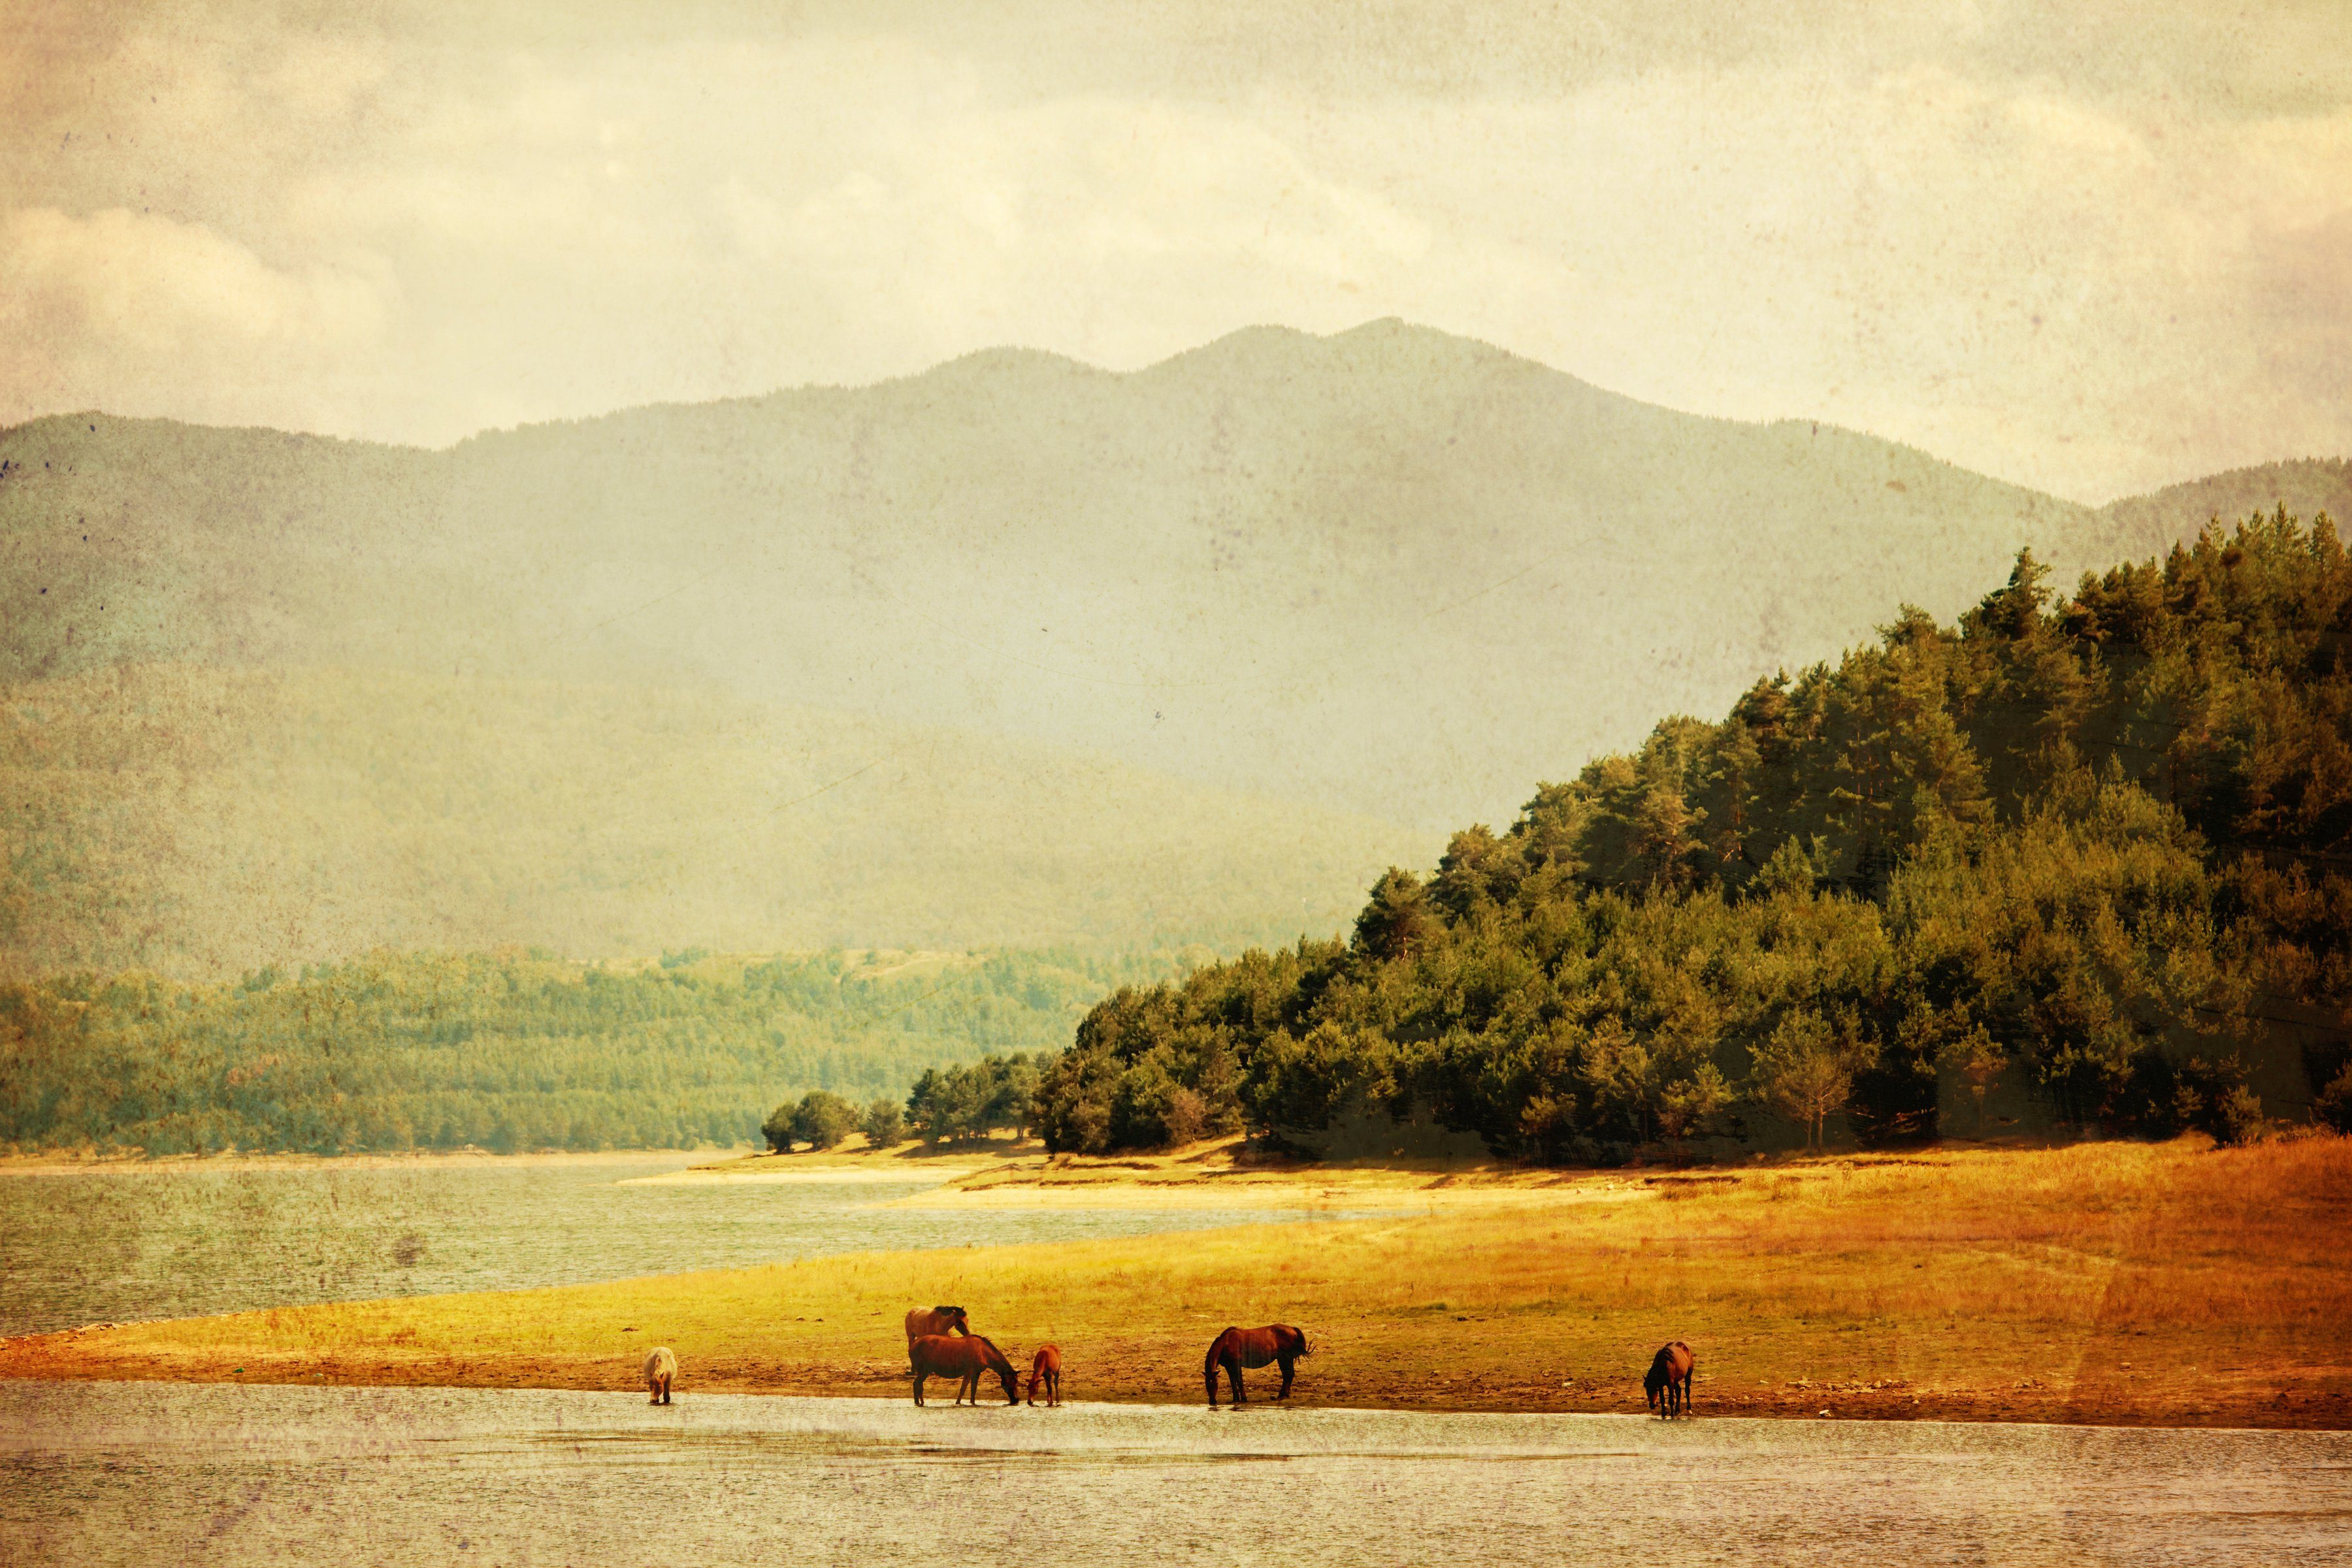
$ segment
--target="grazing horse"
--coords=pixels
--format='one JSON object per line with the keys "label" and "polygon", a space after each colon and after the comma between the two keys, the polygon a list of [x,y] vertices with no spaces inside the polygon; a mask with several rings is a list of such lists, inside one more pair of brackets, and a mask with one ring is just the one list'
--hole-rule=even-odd
{"label": "grazing horse", "polygon": [[1230,1379],[1232,1405],[1245,1402],[1241,1371],[1278,1363],[1283,1379],[1277,1399],[1286,1399],[1291,1392],[1296,1360],[1309,1353],[1306,1333],[1295,1326],[1271,1325],[1254,1329],[1226,1328],[1211,1345],[1204,1363],[1204,1377],[1209,1405],[1216,1407],[1218,1371],[1222,1368]]}
{"label": "grazing horse", "polygon": [[1056,1345],[1047,1344],[1035,1352],[1031,1372],[1026,1380],[1026,1402],[1033,1406],[1035,1403],[1034,1395],[1041,1384],[1047,1391],[1049,1407],[1060,1405],[1059,1388],[1061,1377],[1061,1354]]}
{"label": "grazing horse", "polygon": [[905,1319],[906,1335],[910,1347],[917,1339],[929,1335],[971,1334],[965,1310],[958,1305],[911,1309]]}
{"label": "grazing horse", "polygon": [[1660,1411],[1668,1418],[1688,1412],[1695,1355],[1685,1342],[1675,1341],[1659,1349],[1643,1381],[1650,1410]]}
{"label": "grazing horse", "polygon": [[649,1405],[667,1405],[671,1403],[670,1393],[671,1384],[677,1372],[677,1362],[674,1352],[667,1346],[654,1348],[646,1357],[643,1369],[644,1379],[649,1392]]}
{"label": "grazing horse", "polygon": [[961,1405],[967,1396],[977,1405],[979,1379],[983,1371],[992,1371],[999,1375],[1009,1405],[1018,1405],[1017,1375],[1010,1361],[986,1337],[932,1335],[916,1338],[909,1350],[915,1404],[922,1406],[926,1380],[932,1375],[952,1375],[961,1379],[956,1403]]}

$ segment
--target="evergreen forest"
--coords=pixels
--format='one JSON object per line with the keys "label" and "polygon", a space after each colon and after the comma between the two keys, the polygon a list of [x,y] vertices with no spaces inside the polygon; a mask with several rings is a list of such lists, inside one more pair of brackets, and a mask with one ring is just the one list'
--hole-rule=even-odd
{"label": "evergreen forest", "polygon": [[2032,553],[1953,626],[1908,607],[1842,660],[1757,681],[1719,721],[1667,718],[1634,753],[1600,758],[1566,783],[1542,784],[1508,828],[1464,827],[1429,876],[1390,869],[1344,938],[1249,953],[1159,985],[1122,988],[1092,1010],[1039,1085],[1037,1120],[1053,1149],[1099,1153],[1237,1129],[1295,1141],[1381,1115],[1475,1135],[1496,1154],[1542,1163],[1616,1163],[1639,1152],[1909,1141],[2021,1124],[2083,1135],[2164,1135],[2191,1126],[2235,1142],[2278,1120],[2352,1122],[2352,564],[2324,512],[2307,526],[2280,510],[2053,593]]}
{"label": "evergreen forest", "polygon": [[1166,951],[1109,957],[1066,949],[925,955],[838,952],[753,960],[678,951],[640,966],[572,963],[541,950],[376,956],[206,986],[127,973],[60,975],[0,986],[0,1147],[317,1151],[830,1145],[854,1131],[938,1141],[1035,1129],[1053,1150],[1101,1154],[1239,1131],[1315,1148],[1343,1128],[1410,1123],[1476,1139],[1499,1156],[1556,1164],[1977,1134],[2021,1124],[2076,1135],[2166,1135],[2192,1127],[2233,1142],[2281,1121],[2352,1122],[2352,563],[2326,513],[2306,524],[2280,510],[2053,592],[2032,553],[1952,626],[1909,608],[1839,661],[1757,681],[1719,721],[1670,717],[1638,748],[1538,787],[1513,824],[1459,830],[1430,875],[1391,868],[1345,934],[1192,967]]}

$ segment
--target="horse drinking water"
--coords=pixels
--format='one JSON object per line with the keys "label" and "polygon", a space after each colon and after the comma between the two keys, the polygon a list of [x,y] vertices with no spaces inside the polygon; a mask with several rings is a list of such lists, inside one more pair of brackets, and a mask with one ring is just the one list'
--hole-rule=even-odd
{"label": "horse drinking water", "polygon": [[1286,1399],[1291,1392],[1296,1360],[1309,1353],[1306,1334],[1301,1329],[1287,1325],[1270,1325],[1255,1329],[1227,1328],[1211,1345],[1204,1363],[1204,1376],[1209,1405],[1216,1407],[1218,1373],[1222,1367],[1230,1380],[1232,1405],[1245,1402],[1241,1372],[1278,1363],[1283,1378],[1277,1399]]}
{"label": "horse drinking water", "polygon": [[930,1375],[954,1376],[961,1380],[956,1403],[961,1405],[967,1396],[977,1405],[979,1379],[984,1370],[998,1373],[1009,1405],[1020,1404],[1016,1373],[1010,1361],[987,1338],[929,1335],[914,1339],[909,1351],[914,1402],[922,1406],[926,1381]]}
{"label": "horse drinking water", "polygon": [[643,1368],[644,1379],[649,1392],[649,1405],[667,1405],[671,1403],[670,1388],[677,1371],[677,1362],[673,1352],[666,1345],[652,1350],[646,1358]]}
{"label": "horse drinking water", "polygon": [[1034,1406],[1036,1393],[1041,1385],[1048,1392],[1048,1406],[1059,1406],[1059,1387],[1061,1376],[1061,1355],[1056,1345],[1049,1344],[1038,1349],[1033,1360],[1033,1368],[1026,1380],[1027,1403]]}
{"label": "horse drinking water", "polygon": [[1677,1340],[1659,1349],[1643,1381],[1650,1410],[1661,1411],[1668,1419],[1689,1411],[1692,1375],[1695,1369],[1695,1356],[1687,1344]]}

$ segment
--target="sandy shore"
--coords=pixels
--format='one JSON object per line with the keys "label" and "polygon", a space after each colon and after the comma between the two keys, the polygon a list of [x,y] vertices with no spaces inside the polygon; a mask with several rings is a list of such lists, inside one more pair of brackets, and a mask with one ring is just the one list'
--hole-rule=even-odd
{"label": "sandy shore", "polygon": [[727,1150],[655,1150],[534,1152],[506,1154],[470,1150],[326,1155],[294,1153],[178,1155],[173,1156],[41,1154],[0,1156],[0,1176],[112,1173],[162,1173],[260,1170],[409,1170],[431,1168],[580,1167],[641,1165],[653,1162],[676,1161],[683,1170],[730,1153]]}
{"label": "sandy shore", "polygon": [[[2242,1375],[2185,1391],[2137,1394],[2072,1374],[1999,1384],[1920,1384],[1903,1378],[1791,1380],[1776,1387],[1716,1378],[1704,1361],[1695,1386],[1695,1414],[1771,1418],[2029,1422],[2115,1426],[2352,1430],[2352,1366],[2333,1368],[2336,1387],[2276,1390],[2263,1375]],[[632,1357],[499,1356],[390,1360],[368,1354],[289,1357],[257,1352],[140,1355],[99,1349],[79,1354],[69,1341],[92,1335],[48,1335],[38,1354],[5,1352],[30,1342],[0,1342],[0,1376],[138,1381],[642,1391]],[[1637,1364],[1606,1376],[1524,1380],[1484,1371],[1443,1373],[1331,1365],[1312,1357],[1301,1363],[1292,1402],[1304,1405],[1366,1409],[1499,1413],[1643,1414],[1646,1409]],[[856,1360],[815,1362],[750,1357],[688,1361],[677,1386],[681,1399],[700,1393],[908,1399],[905,1360],[870,1356]],[[1067,1395],[1106,1403],[1165,1405],[1202,1400],[1197,1348],[1172,1365],[1138,1369],[1086,1357],[1066,1347]],[[1245,1375],[1251,1399],[1270,1400],[1280,1384],[1272,1368]],[[934,1380],[933,1401],[950,1395],[950,1384]],[[984,1400],[1001,1401],[1002,1391],[989,1379]]]}
{"label": "sandy shore", "polygon": [[623,1179],[617,1185],[647,1185],[877,1184],[900,1185],[953,1180],[976,1174],[980,1167],[910,1167],[818,1165],[806,1169],[751,1169],[739,1170],[688,1169],[654,1175]]}
{"label": "sandy shore", "polygon": [[1656,1198],[1658,1189],[1637,1183],[1601,1182],[1546,1186],[1460,1184],[1444,1187],[1295,1181],[1235,1180],[1227,1182],[1013,1183],[988,1185],[952,1184],[915,1193],[896,1200],[892,1206],[949,1211],[1059,1210],[1223,1211],[1254,1209],[1360,1214],[1388,1213],[1431,1215],[1485,1209],[1534,1207]]}

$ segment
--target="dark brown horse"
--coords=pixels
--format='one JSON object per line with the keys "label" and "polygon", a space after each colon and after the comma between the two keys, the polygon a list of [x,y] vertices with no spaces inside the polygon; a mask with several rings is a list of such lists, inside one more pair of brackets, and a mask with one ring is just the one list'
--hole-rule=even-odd
{"label": "dark brown horse", "polygon": [[928,1335],[971,1334],[965,1310],[958,1305],[911,1309],[906,1316],[906,1334],[910,1347],[916,1339]]}
{"label": "dark brown horse", "polygon": [[1216,1407],[1218,1373],[1222,1367],[1230,1380],[1232,1405],[1246,1402],[1241,1372],[1278,1363],[1283,1381],[1277,1398],[1286,1399],[1291,1392],[1296,1361],[1309,1353],[1305,1331],[1291,1325],[1271,1325],[1254,1329],[1226,1328],[1211,1345],[1204,1363],[1204,1377],[1209,1405]]}
{"label": "dark brown horse", "polygon": [[1669,1418],[1689,1412],[1692,1376],[1695,1369],[1695,1355],[1685,1342],[1675,1341],[1659,1349],[1643,1381],[1650,1410],[1659,1413],[1663,1400],[1663,1415]]}
{"label": "dark brown horse", "polygon": [[955,1376],[961,1380],[956,1403],[961,1405],[967,1396],[977,1405],[979,1380],[983,1371],[993,1371],[1000,1377],[1009,1405],[1018,1405],[1017,1375],[1010,1361],[987,1338],[933,1335],[916,1338],[910,1347],[910,1365],[915,1404],[923,1405],[925,1384],[929,1375]]}
{"label": "dark brown horse", "polygon": [[1041,1385],[1048,1392],[1048,1406],[1056,1406],[1060,1404],[1059,1388],[1061,1374],[1061,1356],[1057,1345],[1048,1344],[1039,1349],[1034,1356],[1032,1372],[1028,1375],[1026,1385],[1026,1402],[1033,1406],[1035,1403],[1035,1394]]}

